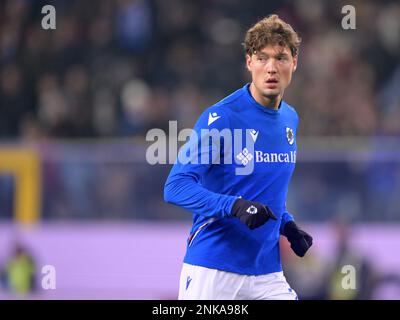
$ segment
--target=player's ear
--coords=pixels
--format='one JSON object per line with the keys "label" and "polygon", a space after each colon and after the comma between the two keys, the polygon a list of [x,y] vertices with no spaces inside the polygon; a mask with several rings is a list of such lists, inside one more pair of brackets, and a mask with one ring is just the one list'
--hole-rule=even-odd
{"label": "player's ear", "polygon": [[250,71],[251,73],[251,60],[252,60],[250,55],[248,54],[246,54],[246,66],[249,72]]}
{"label": "player's ear", "polygon": [[298,57],[297,55],[293,57],[293,72],[295,72],[297,68]]}

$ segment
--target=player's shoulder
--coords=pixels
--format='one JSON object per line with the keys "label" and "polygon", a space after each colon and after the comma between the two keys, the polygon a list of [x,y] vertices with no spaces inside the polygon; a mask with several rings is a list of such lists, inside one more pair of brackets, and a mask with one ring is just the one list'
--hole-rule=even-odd
{"label": "player's shoulder", "polygon": [[298,120],[299,118],[298,114],[294,106],[293,106],[289,104],[285,101],[283,99],[282,104],[283,102],[283,107],[284,107],[286,111],[289,116],[293,117]]}
{"label": "player's shoulder", "polygon": [[223,113],[228,118],[230,114],[239,111],[234,107],[238,105],[237,102],[241,99],[242,99],[245,92],[244,92],[243,88],[240,88],[217,102],[213,105],[206,109],[209,112],[219,112]]}
{"label": "player's shoulder", "polygon": [[225,109],[231,107],[236,102],[240,99],[242,98],[245,93],[244,88],[240,88],[222,99],[215,104],[214,106],[217,106]]}
{"label": "player's shoulder", "polygon": [[229,126],[229,113],[222,107],[219,105],[215,104],[211,106],[210,106],[203,110],[202,114],[200,116],[197,124],[201,126],[203,128],[214,128],[221,129],[225,128]]}
{"label": "player's shoulder", "polygon": [[243,89],[239,89],[234,92],[230,94],[214,104],[204,109],[201,117],[205,119],[209,125],[212,123],[217,121],[217,119],[222,119],[218,122],[224,122],[226,125],[229,121],[231,114],[237,111],[234,107],[236,102],[242,98],[243,94]]}

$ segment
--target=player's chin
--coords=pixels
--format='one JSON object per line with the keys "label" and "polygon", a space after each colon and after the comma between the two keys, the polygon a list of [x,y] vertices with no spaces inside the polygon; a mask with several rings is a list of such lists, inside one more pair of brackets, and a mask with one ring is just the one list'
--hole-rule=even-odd
{"label": "player's chin", "polygon": [[267,90],[263,90],[263,96],[270,99],[274,99],[280,95],[281,94],[280,90],[276,89],[265,89]]}

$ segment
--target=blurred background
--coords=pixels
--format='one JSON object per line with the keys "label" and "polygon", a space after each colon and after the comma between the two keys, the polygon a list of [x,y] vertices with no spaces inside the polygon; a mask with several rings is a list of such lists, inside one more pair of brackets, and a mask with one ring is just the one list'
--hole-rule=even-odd
{"label": "blurred background", "polygon": [[[309,1],[209,0],[195,1],[173,0],[66,0],[50,1],[28,0],[0,0],[0,299],[176,299],[180,271],[192,214],[163,202],[163,186],[171,165],[151,165],[146,162],[146,133],[154,127],[168,131],[168,121],[177,121],[179,130],[192,127],[203,110],[249,81],[241,45],[246,30],[258,20],[274,12],[293,25],[302,38],[298,68],[284,99],[295,107],[301,118],[298,134],[298,163],[289,191],[288,208],[303,227],[313,235],[315,243],[305,259],[297,258],[282,238],[283,271],[301,299],[400,299],[400,3],[396,1]],[[356,30],[342,30],[342,6],[352,4],[356,10]],[[42,30],[42,7],[49,4],[56,8],[56,30]],[[346,264],[356,269],[356,289],[345,290],[342,286]],[[56,288],[45,290],[46,265],[54,266]]]}

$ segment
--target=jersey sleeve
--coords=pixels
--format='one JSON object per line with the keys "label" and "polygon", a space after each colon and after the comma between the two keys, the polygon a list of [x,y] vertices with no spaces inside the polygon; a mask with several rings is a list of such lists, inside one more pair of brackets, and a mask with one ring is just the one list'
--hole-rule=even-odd
{"label": "jersey sleeve", "polygon": [[292,214],[288,212],[286,207],[281,219],[280,232],[281,235],[284,235],[284,227],[286,223],[290,221],[294,221],[294,218]]}
{"label": "jersey sleeve", "polygon": [[[292,214],[288,212],[288,211],[285,204],[285,210],[283,214],[281,219],[280,232],[281,235],[284,235],[284,227],[286,223],[290,221],[294,221],[294,218]],[[295,120],[296,124],[295,128],[296,140],[297,138],[297,132],[299,121],[299,117],[295,109],[293,107],[292,109],[294,112]]]}
{"label": "jersey sleeve", "polygon": [[229,121],[226,115],[220,108],[214,106],[206,110],[199,118],[193,130],[193,132],[188,142],[182,147],[166,181],[164,188],[164,200],[169,203],[175,204],[188,210],[195,214],[201,215],[207,217],[214,217],[219,218],[229,216],[233,205],[237,197],[213,192],[204,187],[201,182],[203,177],[212,167],[215,163],[215,157],[221,155],[221,143],[215,143],[210,137],[208,132],[213,129],[221,130],[229,128]]}

